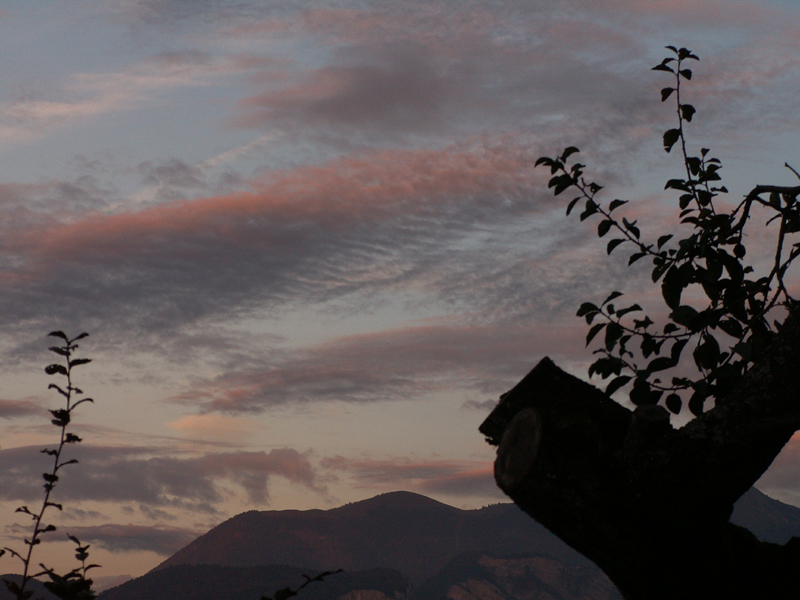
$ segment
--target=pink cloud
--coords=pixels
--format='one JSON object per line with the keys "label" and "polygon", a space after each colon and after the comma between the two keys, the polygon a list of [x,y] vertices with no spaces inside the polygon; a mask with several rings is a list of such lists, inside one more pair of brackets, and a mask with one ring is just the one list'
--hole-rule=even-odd
{"label": "pink cloud", "polygon": [[238,371],[229,371],[211,380],[201,381],[171,400],[197,406],[202,410],[236,413],[243,412],[259,412],[281,404],[326,401],[372,402],[380,400],[414,398],[434,393],[448,380],[450,386],[499,395],[519,379],[545,355],[558,357],[582,347],[586,328],[576,319],[573,325],[543,325],[421,326],[339,338],[302,352],[290,354],[277,363]]}
{"label": "pink cloud", "polygon": [[489,496],[504,497],[494,482],[492,462],[441,460],[429,460],[417,461],[401,458],[383,460],[351,459],[339,456],[321,460],[320,466],[324,469],[349,473],[362,486],[371,488],[415,490],[427,494],[440,494],[452,496]]}

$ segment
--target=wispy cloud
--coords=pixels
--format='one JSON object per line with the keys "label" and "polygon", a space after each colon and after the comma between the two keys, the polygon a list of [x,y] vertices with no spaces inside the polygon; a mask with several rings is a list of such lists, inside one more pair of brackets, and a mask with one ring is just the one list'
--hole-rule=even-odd
{"label": "wispy cloud", "polygon": [[[122,553],[148,551],[161,556],[170,556],[191,542],[206,531],[201,531],[178,527],[154,526],[146,526],[127,524],[108,524],[85,526],[70,526],[63,529],[80,539],[82,543],[91,543],[113,553]],[[43,536],[44,541],[48,542],[61,541],[57,536]]]}
{"label": "wispy cloud", "polygon": [[[295,450],[286,448],[262,452],[240,452],[209,454],[193,457],[178,457],[158,452],[151,448],[99,447],[83,446],[73,451],[81,464],[62,477],[58,492],[65,501],[134,502],[152,507],[166,507],[187,508],[201,512],[215,513],[214,506],[224,500],[228,489],[238,489],[244,492],[249,502],[262,505],[269,502],[269,482],[271,477],[277,476],[321,494],[323,489],[316,472],[306,456]],[[38,448],[23,447],[0,451],[0,499],[30,501],[41,496],[40,474],[46,465]]]}
{"label": "wispy cloud", "polygon": [[403,458],[379,460],[353,459],[337,456],[321,460],[321,467],[330,470],[349,474],[358,485],[374,489],[393,490],[397,489],[412,490],[430,494],[463,497],[475,496],[484,497],[505,497],[494,483],[492,463],[477,463],[473,461],[458,461],[438,460],[416,461]]}

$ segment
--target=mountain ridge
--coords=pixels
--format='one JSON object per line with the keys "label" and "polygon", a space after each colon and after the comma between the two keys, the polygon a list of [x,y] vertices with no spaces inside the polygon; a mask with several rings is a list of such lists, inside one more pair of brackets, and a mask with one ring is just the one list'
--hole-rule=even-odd
{"label": "mountain ridge", "polygon": [[[230,518],[182,549],[140,578],[103,592],[99,600],[190,600],[201,598],[203,592],[216,600],[235,600],[259,597],[251,594],[260,584],[262,593],[271,593],[278,587],[297,585],[298,573],[315,573],[342,568],[351,575],[334,585],[311,586],[303,591],[315,589],[305,600],[553,600],[620,600],[619,593],[600,570],[511,503],[500,503],[477,509],[460,509],[412,492],[392,492],[327,510],[248,511]],[[800,534],[800,510],[751,489],[737,502],[731,521],[749,529],[761,540],[781,543]]]}

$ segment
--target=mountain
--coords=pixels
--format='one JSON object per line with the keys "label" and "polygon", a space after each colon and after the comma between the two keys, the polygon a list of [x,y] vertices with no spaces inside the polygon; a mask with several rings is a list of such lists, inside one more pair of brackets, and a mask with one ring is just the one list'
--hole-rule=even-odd
{"label": "mountain", "polygon": [[[36,600],[58,600],[58,598],[44,587],[43,583],[37,580],[31,580],[26,587],[26,592],[30,590],[34,592],[33,597]],[[19,585],[21,585],[21,575],[11,574],[0,575],[0,600],[16,600],[16,597],[8,590],[6,585],[1,580],[15,581]]]}
{"label": "mountain", "polygon": [[229,566],[247,566],[271,564],[299,565],[312,570],[322,571],[340,568],[356,571],[384,567],[399,570],[416,586],[440,571],[450,560],[467,551],[487,551],[498,555],[527,553],[548,555],[571,564],[591,564],[512,504],[499,504],[476,510],[461,510],[420,495],[407,492],[394,492],[329,510],[245,512],[226,521],[194,541],[158,566],[156,570],[183,564],[213,564]]}
{"label": "mountain", "polygon": [[[191,600],[210,597],[216,600],[255,600],[284,586],[296,587],[303,582],[302,575],[343,568],[347,573],[331,576],[302,590],[301,600],[548,600],[620,600],[619,593],[600,570],[512,504],[498,504],[475,510],[461,510],[411,492],[394,492],[329,510],[246,512],[229,519],[191,543],[144,576],[102,593],[99,600]],[[793,536],[800,536],[800,509],[780,503],[753,489],[738,501],[731,521],[752,530],[761,540],[783,543]]]}
{"label": "mountain", "polygon": [[569,565],[549,557],[539,556],[499,557],[480,552],[461,555],[452,561],[434,577],[428,580],[416,594],[417,600],[623,600],[610,580],[595,566]]}
{"label": "mountain", "polygon": [[[214,565],[178,565],[155,571],[100,594],[101,600],[257,600],[264,595],[273,595],[277,590],[292,586],[296,588],[304,582],[303,569],[278,565],[243,567],[230,567]],[[323,582],[311,584],[300,593],[302,600],[397,600],[405,596],[409,583],[399,572],[388,569],[376,569],[370,571],[337,573],[326,577]]]}

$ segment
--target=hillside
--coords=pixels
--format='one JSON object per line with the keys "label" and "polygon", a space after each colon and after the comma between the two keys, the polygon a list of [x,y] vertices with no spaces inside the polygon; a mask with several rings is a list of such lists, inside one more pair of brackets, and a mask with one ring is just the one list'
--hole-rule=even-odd
{"label": "hillside", "polygon": [[[147,574],[101,594],[100,600],[193,600],[203,598],[218,600],[255,600],[282,587],[301,585],[302,574],[343,568],[347,571],[302,590],[302,600],[541,600],[619,600],[619,593],[600,570],[511,504],[499,504],[475,510],[461,510],[410,492],[394,492],[329,510],[246,512],[231,518],[194,541]],[[779,502],[751,489],[737,504],[731,521],[746,527],[763,540],[781,543],[800,534],[800,509]]]}
{"label": "hillside", "polygon": [[[587,564],[587,561],[512,504],[500,504],[477,510],[461,510],[411,492],[394,492],[329,510],[245,512],[224,522],[159,565],[156,570],[178,565],[215,564],[229,566],[248,566],[270,564],[300,565],[318,571],[340,568],[354,571],[383,567],[395,569],[405,574],[414,585],[418,585],[439,571],[456,556],[469,551],[487,551],[499,555],[524,553],[548,555],[571,564]],[[264,543],[278,539],[280,543]]]}

